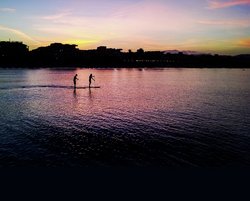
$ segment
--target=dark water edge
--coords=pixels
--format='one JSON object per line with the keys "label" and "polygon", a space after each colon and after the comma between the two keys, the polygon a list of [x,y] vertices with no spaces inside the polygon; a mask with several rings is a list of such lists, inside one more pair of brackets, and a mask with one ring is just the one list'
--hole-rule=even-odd
{"label": "dark water edge", "polygon": [[65,70],[84,69],[90,68],[99,69],[121,69],[125,68],[130,69],[130,68],[141,69],[162,69],[166,68],[181,69],[242,69],[242,70],[250,68],[250,64],[240,66],[236,66],[218,65],[219,66],[211,65],[205,65],[207,64],[201,65],[190,65],[192,66],[186,65],[165,65],[167,64],[159,65],[133,65],[129,65],[125,64],[127,65],[84,65],[56,66],[53,65],[49,66],[26,66],[28,65],[20,66],[21,65],[15,66],[0,66],[0,70],[3,69],[9,70],[14,69],[12,70],[19,69],[46,69]]}

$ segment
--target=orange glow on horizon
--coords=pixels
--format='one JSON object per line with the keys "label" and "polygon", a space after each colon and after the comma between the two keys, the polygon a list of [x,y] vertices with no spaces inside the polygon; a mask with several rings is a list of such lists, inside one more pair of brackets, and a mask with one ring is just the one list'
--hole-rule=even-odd
{"label": "orange glow on horizon", "polygon": [[239,41],[239,45],[243,46],[244,47],[250,48],[250,38],[246,38],[248,39],[243,39]]}

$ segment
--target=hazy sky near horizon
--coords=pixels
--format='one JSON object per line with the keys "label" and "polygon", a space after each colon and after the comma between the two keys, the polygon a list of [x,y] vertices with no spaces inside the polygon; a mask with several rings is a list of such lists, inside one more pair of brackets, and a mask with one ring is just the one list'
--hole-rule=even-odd
{"label": "hazy sky near horizon", "polygon": [[53,42],[69,43],[78,45],[80,49],[91,49],[101,45],[116,48],[122,48],[125,52],[129,49],[135,50],[142,47],[146,50],[168,50],[172,49],[197,51],[224,54],[233,54],[250,53],[250,0],[137,0],[55,0],[0,0],[0,40],[15,40],[22,41],[28,45],[32,49],[41,46],[46,46]]}

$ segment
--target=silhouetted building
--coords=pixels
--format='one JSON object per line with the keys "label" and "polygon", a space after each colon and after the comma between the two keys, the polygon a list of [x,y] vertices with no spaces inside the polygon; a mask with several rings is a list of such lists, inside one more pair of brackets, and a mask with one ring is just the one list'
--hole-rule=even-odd
{"label": "silhouetted building", "polygon": [[141,48],[134,52],[130,50],[127,52],[122,52],[122,49],[108,48],[105,46],[100,46],[96,49],[88,50],[79,50],[75,44],[69,44],[53,43],[46,47],[40,47],[31,51],[28,50],[28,46],[20,42],[12,42],[9,41],[5,42],[0,42],[0,67],[69,67],[67,66],[74,67],[206,67],[213,68],[224,67],[228,68],[232,67],[241,68],[239,67],[250,68],[250,56],[249,54],[234,56],[203,54],[190,54],[190,51],[185,51],[181,52],[177,50],[165,51],[145,51]]}
{"label": "silhouetted building", "polygon": [[122,49],[108,48],[105,46],[99,46],[101,47],[97,47],[97,49],[87,50],[81,50],[80,52],[81,56],[80,58],[82,66],[114,66],[118,64],[120,64],[121,65],[123,61],[123,56]]}
{"label": "silhouetted building", "polygon": [[121,53],[122,49],[108,48],[105,46],[99,46],[99,48],[98,46],[96,50],[93,50],[98,52],[96,53],[107,55],[117,55]]}
{"label": "silhouetted building", "polygon": [[7,67],[16,66],[22,66],[24,65],[28,55],[29,51],[28,46],[22,43],[23,42],[13,41],[1,41],[0,44],[0,65],[3,66],[9,66]]}
{"label": "silhouetted building", "polygon": [[53,43],[52,44],[46,47],[40,47],[36,49],[31,51],[31,59],[33,63],[33,64],[41,66],[71,66],[78,62],[79,49],[76,49],[77,45],[73,44],[71,45],[69,44]]}

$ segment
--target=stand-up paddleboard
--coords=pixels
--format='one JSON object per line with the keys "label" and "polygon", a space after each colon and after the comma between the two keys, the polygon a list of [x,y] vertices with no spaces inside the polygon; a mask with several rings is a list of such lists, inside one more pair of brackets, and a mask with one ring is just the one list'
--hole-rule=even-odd
{"label": "stand-up paddleboard", "polygon": [[76,87],[76,89],[81,89],[94,88],[102,88],[99,86],[95,86],[87,87],[89,86],[86,86],[82,87]]}
{"label": "stand-up paddleboard", "polygon": [[[48,88],[63,89],[87,89],[90,87],[88,86],[78,87],[74,88],[74,86],[70,86],[56,85],[29,85],[27,86],[18,86],[14,87],[0,88],[1,89],[25,89],[40,88]],[[92,86],[89,88],[101,88],[101,86]]]}

